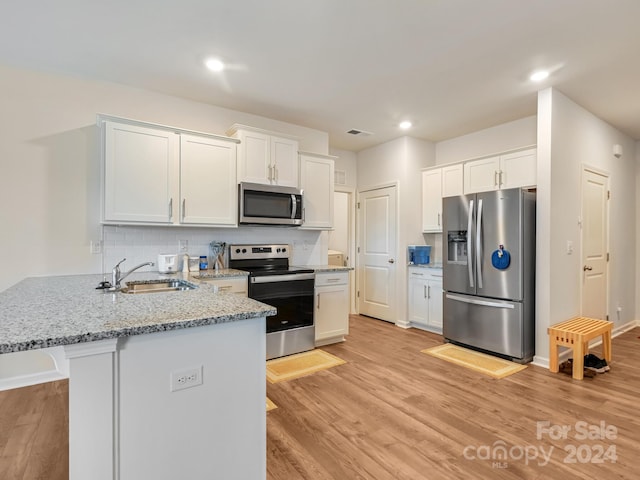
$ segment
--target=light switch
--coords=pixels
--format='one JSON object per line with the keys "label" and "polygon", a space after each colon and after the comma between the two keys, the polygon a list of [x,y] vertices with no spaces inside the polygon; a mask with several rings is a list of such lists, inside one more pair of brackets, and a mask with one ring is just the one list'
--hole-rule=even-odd
{"label": "light switch", "polygon": [[573,252],[573,242],[569,240],[568,239],[566,246],[566,250],[568,255],[571,255]]}

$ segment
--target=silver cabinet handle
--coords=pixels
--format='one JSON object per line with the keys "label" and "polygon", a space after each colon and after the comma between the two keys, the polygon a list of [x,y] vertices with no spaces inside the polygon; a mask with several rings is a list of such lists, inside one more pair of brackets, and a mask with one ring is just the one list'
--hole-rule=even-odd
{"label": "silver cabinet handle", "polygon": [[169,220],[171,221],[173,217],[173,200],[174,199],[170,198],[169,205],[168,204],[169,212]]}
{"label": "silver cabinet handle", "polygon": [[330,278],[325,280],[327,282],[336,282],[340,281],[340,278]]}
{"label": "silver cabinet handle", "polygon": [[429,298],[431,298],[430,292],[431,286],[430,288],[430,284],[427,288],[428,293],[427,298],[431,299]]}
{"label": "silver cabinet handle", "polygon": [[320,309],[320,294],[317,294],[317,309]]}
{"label": "silver cabinet handle", "polygon": [[271,181],[273,180],[272,173],[272,166],[270,163],[268,166],[268,180]]}
{"label": "silver cabinet handle", "polygon": [[395,261],[394,259],[390,259],[389,258],[388,263],[392,264],[396,262]]}
{"label": "silver cabinet handle", "polygon": [[437,215],[437,225],[440,226],[441,226],[441,215],[439,212]]}
{"label": "silver cabinet handle", "polygon": [[504,183],[503,178],[503,173],[505,173],[501,170],[500,169],[499,178],[499,183],[501,187]]}
{"label": "silver cabinet handle", "polygon": [[277,185],[278,182],[278,172],[277,165],[275,165],[273,166],[274,172],[274,180]]}
{"label": "silver cabinet handle", "polygon": [[424,274],[422,273],[412,272],[412,275],[419,276],[424,276]]}
{"label": "silver cabinet handle", "polygon": [[182,221],[183,219],[183,222],[186,217],[186,199],[183,199],[182,202]]}
{"label": "silver cabinet handle", "polygon": [[424,285],[424,297],[425,299],[429,298],[427,296],[427,287],[428,286]]}
{"label": "silver cabinet handle", "polygon": [[219,286],[218,289],[220,291],[225,291],[230,290],[232,289],[232,285],[225,285],[223,286]]}

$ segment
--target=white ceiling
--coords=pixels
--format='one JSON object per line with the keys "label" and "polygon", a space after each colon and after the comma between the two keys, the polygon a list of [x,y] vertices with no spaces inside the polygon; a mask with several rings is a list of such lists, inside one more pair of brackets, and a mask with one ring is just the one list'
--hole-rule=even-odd
{"label": "white ceiling", "polygon": [[[0,20],[0,63],[76,75],[127,84],[322,130],[330,133],[331,147],[356,151],[405,134],[437,142],[536,113],[536,90],[552,85],[584,107],[636,139],[640,139],[640,0],[107,0],[26,0],[5,5]],[[203,60],[216,55],[232,65],[218,76],[203,69]],[[542,67],[554,69],[550,78],[538,86],[528,82],[528,74]],[[398,131],[397,124],[403,119],[413,120],[415,127],[407,132]],[[352,128],[373,132],[371,137],[355,137],[344,133]]]}

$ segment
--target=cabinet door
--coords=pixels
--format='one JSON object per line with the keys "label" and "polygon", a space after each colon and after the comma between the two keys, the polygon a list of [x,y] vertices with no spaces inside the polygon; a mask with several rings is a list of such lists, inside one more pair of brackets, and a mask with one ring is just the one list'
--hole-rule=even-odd
{"label": "cabinet door", "polygon": [[347,335],[349,330],[349,304],[348,285],[345,284],[341,285],[316,287],[315,306],[315,338],[316,342],[321,342],[324,340],[335,338],[340,341],[344,335]]}
{"label": "cabinet door", "polygon": [[499,157],[493,157],[467,162],[464,165],[464,194],[468,194],[494,190],[498,190],[499,181],[500,161]]}
{"label": "cabinet door", "polygon": [[173,196],[177,189],[176,179],[178,152],[178,137],[175,133],[163,130],[110,122],[105,122],[104,171],[104,221],[113,221],[161,223],[171,223],[173,219],[173,212],[177,210],[178,198]]}
{"label": "cabinet door", "polygon": [[443,295],[442,280],[429,280],[427,285],[428,307],[428,325],[430,329],[441,333],[443,324]]}
{"label": "cabinet door", "polygon": [[181,174],[181,185],[180,222],[184,224],[200,224],[230,226],[237,226],[236,143],[208,137],[182,134],[180,138],[181,142],[180,168]]}
{"label": "cabinet door", "polygon": [[298,142],[290,139],[272,136],[270,140],[271,164],[271,179],[272,183],[285,186],[298,187],[299,168],[298,165]]}
{"label": "cabinet door", "polygon": [[500,176],[501,186],[500,188],[504,189],[531,186],[535,186],[537,182],[537,171],[536,173],[537,164],[536,149],[532,149],[501,156],[500,158],[501,170]]}
{"label": "cabinet door", "polygon": [[271,183],[272,174],[270,142],[270,136],[262,133],[249,131],[242,131],[239,135],[241,142],[239,147],[238,162],[238,181],[266,184]]}
{"label": "cabinet door", "polygon": [[334,177],[334,160],[321,157],[302,154],[300,157],[300,186],[303,190],[304,214],[304,221],[302,229],[313,229],[328,230],[333,227]]}
{"label": "cabinet door", "polygon": [[409,322],[423,326],[428,326],[429,320],[428,289],[428,284],[424,277],[423,273],[415,271],[415,269],[409,269],[408,293],[409,299],[408,312]]}
{"label": "cabinet door", "polygon": [[422,216],[423,232],[442,232],[442,227],[442,173],[441,169],[422,171]]}
{"label": "cabinet door", "polygon": [[464,188],[463,179],[463,164],[458,164],[442,167],[442,198],[446,197],[463,195]]}

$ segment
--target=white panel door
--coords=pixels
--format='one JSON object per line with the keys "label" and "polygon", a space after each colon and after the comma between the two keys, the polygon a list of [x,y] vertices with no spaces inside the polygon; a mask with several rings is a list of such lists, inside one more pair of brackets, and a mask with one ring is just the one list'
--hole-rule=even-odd
{"label": "white panel door", "polygon": [[173,212],[177,212],[177,198],[173,197],[176,179],[176,169],[178,154],[178,137],[174,132],[111,122],[105,122],[104,213],[104,221],[118,221],[164,223],[171,223],[173,219]]}
{"label": "white panel door", "polygon": [[396,186],[363,192],[360,194],[359,225],[360,238],[359,243],[359,313],[387,321],[395,322],[397,317],[396,286],[396,271],[397,249],[396,241],[397,229],[397,214],[396,209],[397,195]]}
{"label": "white panel door", "polygon": [[608,270],[607,266],[608,248],[608,176],[584,169],[582,179],[582,307],[581,316],[600,319],[607,319],[608,303]]}
{"label": "white panel door", "polygon": [[182,134],[181,139],[181,189],[180,222],[184,224],[205,224],[210,225],[237,226],[237,193],[236,170],[236,143],[208,137]]}

